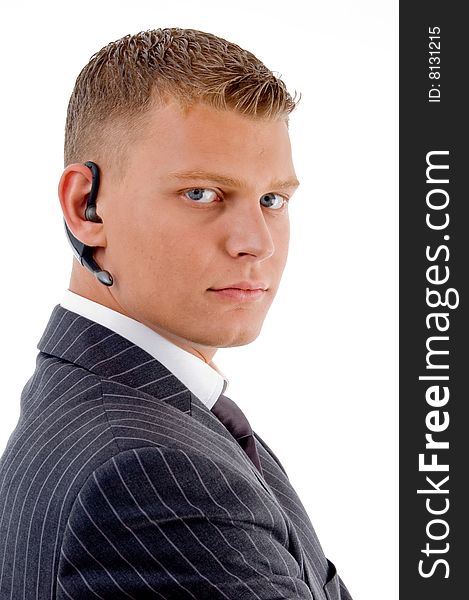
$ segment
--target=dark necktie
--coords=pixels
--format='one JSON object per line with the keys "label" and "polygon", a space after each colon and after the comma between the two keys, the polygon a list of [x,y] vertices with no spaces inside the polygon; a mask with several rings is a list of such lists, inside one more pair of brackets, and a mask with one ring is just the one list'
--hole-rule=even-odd
{"label": "dark necktie", "polygon": [[228,397],[221,394],[211,409],[212,411],[235,438],[262,475],[262,469],[253,434],[249,423],[245,415],[236,403]]}

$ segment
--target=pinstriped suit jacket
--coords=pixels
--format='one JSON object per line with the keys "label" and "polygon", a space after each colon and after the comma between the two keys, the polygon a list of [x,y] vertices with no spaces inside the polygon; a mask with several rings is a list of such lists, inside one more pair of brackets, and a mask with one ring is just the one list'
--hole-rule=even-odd
{"label": "pinstriped suit jacket", "polygon": [[325,558],[310,521],[280,462],[259,436],[255,436],[264,476],[256,469],[242,449],[216,416],[157,360],[135,344],[99,324],[56,305],[39,344],[35,372],[27,382],[21,396],[21,415],[0,462],[0,600],[103,599],[252,600],[283,599],[350,600],[350,595],[330,562]]}

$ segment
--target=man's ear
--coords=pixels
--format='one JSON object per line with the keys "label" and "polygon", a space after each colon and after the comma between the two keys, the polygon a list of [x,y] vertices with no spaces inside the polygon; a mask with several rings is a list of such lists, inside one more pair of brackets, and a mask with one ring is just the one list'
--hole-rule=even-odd
{"label": "man's ear", "polygon": [[[58,194],[64,217],[68,227],[74,236],[83,243],[89,246],[106,246],[106,239],[103,224],[90,221],[85,219],[85,211],[92,184],[92,173],[89,167],[80,163],[73,163],[66,167],[60,179],[58,187]],[[99,215],[99,208],[97,212]]]}

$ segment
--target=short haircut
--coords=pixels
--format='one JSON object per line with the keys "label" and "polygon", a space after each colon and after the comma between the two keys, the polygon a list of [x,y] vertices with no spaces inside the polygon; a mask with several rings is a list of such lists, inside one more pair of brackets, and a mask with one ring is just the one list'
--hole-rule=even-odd
{"label": "short haircut", "polygon": [[192,29],[165,28],[139,32],[110,43],[92,56],[77,78],[68,106],[65,133],[64,158],[65,166],[71,163],[109,158],[109,163],[122,163],[127,145],[141,130],[147,112],[152,106],[165,104],[171,99],[177,99],[183,108],[201,102],[218,109],[231,110],[247,116],[263,119],[284,118],[288,125],[288,115],[299,102],[289,94],[284,83],[249,51],[212,34]]}

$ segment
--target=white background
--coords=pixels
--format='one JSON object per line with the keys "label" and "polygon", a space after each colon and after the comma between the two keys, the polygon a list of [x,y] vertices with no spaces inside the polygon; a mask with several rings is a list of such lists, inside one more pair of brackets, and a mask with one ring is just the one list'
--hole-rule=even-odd
{"label": "white background", "polygon": [[297,109],[292,113],[290,128],[296,169],[301,185],[290,205],[291,247],[282,285],[258,339],[249,346],[218,351],[215,361],[230,379],[229,394],[244,409],[252,425],[280,459],[309,514],[328,558],[334,562],[355,600],[394,600],[398,597],[397,364],[397,116],[397,2],[393,0],[279,1],[144,1],[56,2],[11,2],[1,16],[0,52],[2,85],[0,99],[2,208],[1,383],[0,454],[18,418],[20,392],[34,369],[38,343],[53,308],[67,287],[73,258],[64,233],[56,189],[62,168],[62,146],[66,107],[77,74],[95,51],[125,34],[158,27],[191,27],[215,33],[252,51],[272,70],[281,73],[290,91],[303,93]]}

